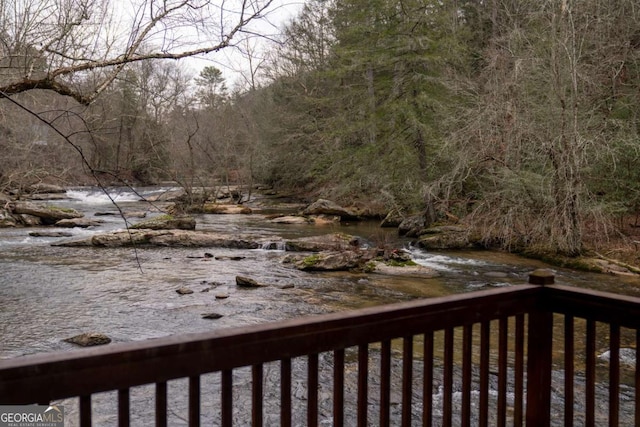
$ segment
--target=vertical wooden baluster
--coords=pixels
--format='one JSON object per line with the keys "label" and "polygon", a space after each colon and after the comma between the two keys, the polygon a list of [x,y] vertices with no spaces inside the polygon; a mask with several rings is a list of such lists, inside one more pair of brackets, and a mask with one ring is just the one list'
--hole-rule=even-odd
{"label": "vertical wooden baluster", "polygon": [[155,403],[155,407],[156,427],[167,427],[167,382],[156,383]]}
{"label": "vertical wooden baluster", "polygon": [[289,358],[281,360],[281,427],[291,427],[292,423],[291,422],[292,411],[291,404],[291,359]]}
{"label": "vertical wooden baluster", "polygon": [[508,357],[507,347],[508,341],[508,317],[501,317],[499,320],[499,325],[498,362],[498,391],[497,414],[497,427],[506,427],[506,413],[507,409],[506,405],[507,401],[507,381],[508,369],[507,371]]}
{"label": "vertical wooden baluster", "polygon": [[620,326],[615,324],[610,324],[610,365],[609,378],[609,427],[617,427],[619,422],[619,397],[620,375]]}
{"label": "vertical wooden baluster", "polygon": [[549,426],[551,422],[551,393],[553,337],[553,314],[545,308],[552,294],[544,287],[548,285],[553,285],[555,278],[551,271],[539,269],[529,274],[529,283],[539,286],[537,293],[538,301],[536,305],[528,314],[527,343],[527,387],[526,426]]}
{"label": "vertical wooden baluster", "polygon": [[429,331],[424,334],[423,363],[423,413],[423,427],[431,427],[433,420],[433,359],[434,337],[433,331]]}
{"label": "vertical wooden baluster", "polygon": [[130,398],[129,389],[119,389],[118,392],[118,427],[128,427],[130,424]]}
{"label": "vertical wooden baluster", "polygon": [[233,424],[233,370],[225,370],[221,372],[221,425],[224,427],[231,427]]}
{"label": "vertical wooden baluster", "polygon": [[567,427],[573,427],[574,411],[574,379],[575,373],[574,366],[575,344],[574,317],[570,315],[566,315],[564,321],[564,367],[565,375],[564,382],[565,404],[564,425]]}
{"label": "vertical wooden baluster", "polygon": [[449,328],[445,330],[444,353],[443,384],[443,421],[442,423],[443,427],[450,427],[452,424],[452,405],[453,383],[453,355],[454,333],[454,328]]}
{"label": "vertical wooden baluster", "polygon": [[313,354],[308,356],[308,396],[307,419],[307,426],[314,426],[318,425],[318,388],[319,384],[318,379],[318,369],[319,365],[318,360],[318,354]]}
{"label": "vertical wooden baluster", "polygon": [[524,318],[524,314],[516,314],[515,331],[515,349],[514,372],[514,427],[522,427],[524,419],[523,403],[524,397]]}
{"label": "vertical wooden baluster", "polygon": [[92,427],[92,416],[91,399],[91,395],[79,396],[80,412],[80,427]]}
{"label": "vertical wooden baluster", "polygon": [[551,388],[553,317],[552,313],[545,311],[534,311],[529,314],[528,322],[527,367],[527,403],[526,426],[549,426],[551,421]]}
{"label": "vertical wooden baluster", "polygon": [[489,371],[490,329],[490,322],[486,321],[481,323],[480,350],[480,387],[479,410],[479,427],[488,427],[489,392]]}
{"label": "vertical wooden baluster", "polygon": [[586,329],[586,351],[585,386],[585,427],[595,427],[595,349],[596,327],[594,320],[587,320]]}
{"label": "vertical wooden baluster", "polygon": [[339,349],[334,351],[334,376],[333,399],[333,407],[334,427],[343,427],[344,423],[344,373],[345,353],[344,349]]}
{"label": "vertical wooden baluster", "polygon": [[263,423],[263,364],[252,365],[252,427],[262,427]]}
{"label": "vertical wooden baluster", "polygon": [[461,420],[461,427],[469,427],[471,424],[471,397],[472,375],[472,347],[473,325],[468,325],[463,326],[463,331],[462,354],[463,358],[462,365],[462,397]]}
{"label": "vertical wooden baluster", "polygon": [[411,426],[412,394],[413,372],[413,336],[403,337],[403,368],[402,391],[402,426],[409,427]]}
{"label": "vertical wooden baluster", "polygon": [[366,427],[368,424],[367,417],[368,419],[368,344],[363,344],[358,346],[358,384],[357,419],[357,423],[358,427]]}
{"label": "vertical wooden baluster", "polygon": [[391,340],[382,341],[381,349],[380,388],[380,426],[390,426],[390,397],[391,363]]}
{"label": "vertical wooden baluster", "polygon": [[190,427],[196,427],[200,425],[200,376],[193,376],[189,378],[189,408],[188,415],[189,423]]}

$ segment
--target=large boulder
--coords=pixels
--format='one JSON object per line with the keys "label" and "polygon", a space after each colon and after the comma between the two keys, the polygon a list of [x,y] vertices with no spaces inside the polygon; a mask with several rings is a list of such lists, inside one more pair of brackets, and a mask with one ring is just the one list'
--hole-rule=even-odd
{"label": "large boulder", "polygon": [[324,235],[307,237],[289,240],[285,242],[285,248],[287,251],[310,252],[333,251],[339,251],[353,249],[360,246],[360,241],[358,237],[342,233],[335,233]]}
{"label": "large boulder", "polygon": [[418,247],[428,250],[465,249],[473,248],[479,244],[478,240],[473,238],[470,232],[463,227],[455,226],[444,226],[440,227],[432,227],[423,231],[417,242]]}
{"label": "large boulder", "polygon": [[171,189],[173,190],[168,190],[161,193],[152,195],[145,197],[145,200],[149,202],[173,202],[181,199],[186,196],[186,191],[182,189]]}
{"label": "large boulder", "polygon": [[395,263],[391,263],[380,261],[373,261],[367,264],[367,272],[372,273],[376,273],[386,275],[408,277],[412,277],[429,278],[436,277],[439,275],[434,269],[419,265],[413,262],[408,262],[403,264]]}
{"label": "large boulder", "polygon": [[240,236],[228,236],[215,233],[186,230],[127,230],[117,231],[53,243],[52,246],[69,247],[84,247],[88,246],[101,247],[112,247],[141,246],[145,245],[152,246],[183,247],[216,247],[242,249],[257,249],[263,246],[263,242]]}
{"label": "large boulder", "polygon": [[360,219],[356,213],[333,202],[325,199],[319,199],[307,207],[303,212],[304,215],[315,215],[338,216],[343,220],[355,220]]}
{"label": "large boulder", "polygon": [[176,229],[181,230],[195,230],[196,222],[194,218],[189,216],[160,215],[159,216],[142,221],[130,227],[132,229],[170,230]]}
{"label": "large boulder", "polygon": [[13,209],[13,214],[24,214],[39,217],[44,225],[52,225],[61,220],[65,219],[82,218],[83,214],[71,208],[65,208],[49,205],[39,205],[27,202],[15,202]]}
{"label": "large boulder", "polygon": [[182,230],[175,230],[173,231],[156,234],[149,236],[148,244],[156,246],[181,247],[214,247],[238,249],[258,249],[262,247],[262,242],[245,237],[239,236],[229,236],[205,232],[198,232]]}
{"label": "large boulder", "polygon": [[341,251],[339,252],[323,252],[311,255],[304,258],[295,263],[297,269],[305,271],[347,271],[363,267],[367,262],[371,260],[371,253],[364,251]]}

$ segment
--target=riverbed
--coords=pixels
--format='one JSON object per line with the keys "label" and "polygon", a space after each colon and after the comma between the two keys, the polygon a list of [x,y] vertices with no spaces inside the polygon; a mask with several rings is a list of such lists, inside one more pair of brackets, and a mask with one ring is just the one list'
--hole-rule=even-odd
{"label": "riverbed", "polygon": [[[102,332],[118,343],[265,322],[420,298],[446,295],[500,286],[510,286],[526,282],[528,273],[536,268],[549,267],[540,262],[497,252],[425,252],[411,247],[411,242],[398,237],[395,229],[384,229],[372,222],[355,222],[320,226],[274,224],[268,217],[280,206],[260,197],[249,203],[255,213],[250,215],[197,215],[197,229],[278,239],[342,232],[359,236],[367,244],[401,247],[410,252],[415,262],[438,271],[436,278],[411,278],[374,274],[301,272],[282,263],[285,252],[277,249],[163,248],[73,248],[50,246],[65,237],[31,237],[32,232],[55,231],[69,233],[74,237],[126,228],[120,213],[145,213],[147,218],[157,214],[167,204],[142,202],[140,197],[149,197],[172,189],[154,187],[137,189],[110,189],[109,197],[99,188],[77,188],[69,190],[65,199],[45,203],[74,208],[91,218],[103,220],[102,225],[88,229],[44,227],[0,229],[0,358],[11,358],[33,353],[68,350],[74,347],[63,339],[85,332]],[[581,286],[622,289],[631,294],[640,294],[640,281],[588,274],[556,269],[557,282]],[[256,289],[240,289],[235,284],[236,275],[247,276],[271,286]],[[203,319],[202,315],[213,312],[222,315],[218,320]],[[183,295],[176,292],[180,288],[189,288],[193,294]],[[142,219],[134,216],[128,219],[130,225]]]}

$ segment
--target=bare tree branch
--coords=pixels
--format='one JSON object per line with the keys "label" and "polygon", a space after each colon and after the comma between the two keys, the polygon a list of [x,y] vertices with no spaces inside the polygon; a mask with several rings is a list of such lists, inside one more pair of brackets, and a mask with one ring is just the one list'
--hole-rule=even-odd
{"label": "bare tree branch", "polygon": [[[126,23],[118,19],[109,8],[109,3],[96,0],[49,0],[45,1],[29,0],[22,2],[9,0],[0,10],[0,98],[35,89],[47,89],[72,98],[83,104],[89,104],[112,83],[128,64],[150,60],[175,60],[218,52],[254,32],[249,28],[252,23],[265,17],[274,0],[259,0],[223,1],[217,5],[210,0],[143,0],[124,8],[123,17],[130,11],[129,29],[124,31]],[[125,45],[119,44],[117,40],[126,40]]]}

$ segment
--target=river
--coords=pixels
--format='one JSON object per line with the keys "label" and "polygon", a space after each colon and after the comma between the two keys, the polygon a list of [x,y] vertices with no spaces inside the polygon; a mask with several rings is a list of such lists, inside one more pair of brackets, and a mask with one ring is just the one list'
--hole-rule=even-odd
{"label": "river", "polygon": [[[50,246],[64,237],[32,237],[30,233],[36,231],[61,231],[77,236],[124,228],[124,220],[117,215],[118,209],[99,188],[76,188],[68,191],[67,198],[48,203],[80,210],[86,217],[102,219],[105,223],[92,229],[59,229],[48,227],[0,229],[0,359],[13,358],[36,353],[75,349],[63,339],[85,332],[99,332],[108,335],[115,342],[125,342],[271,321],[426,297],[440,296],[499,286],[509,286],[526,282],[528,273],[536,268],[549,267],[541,262],[498,252],[427,252],[410,247],[410,242],[399,239],[394,229],[382,229],[370,222],[321,226],[273,224],[266,215],[277,209],[260,197],[249,204],[257,213],[249,215],[197,215],[197,229],[274,238],[305,236],[339,231],[359,236],[372,245],[384,244],[402,246],[410,251],[414,260],[439,272],[439,278],[413,279],[372,274],[300,272],[281,263],[285,251],[268,249],[246,250],[211,248],[75,248]],[[640,280],[636,278],[618,278],[554,268],[557,283],[640,295]],[[140,200],[140,196],[125,189],[112,189],[110,195],[124,212],[145,211],[148,217],[156,214],[161,203],[154,206]],[[235,284],[236,275],[248,276],[273,286],[256,289],[240,289]],[[164,188],[141,188],[137,193],[147,196],[168,190]],[[223,316],[216,320],[203,319],[201,315],[213,312]],[[182,286],[191,289],[193,294],[181,295],[176,292]]]}
{"label": "river", "polygon": [[[105,221],[101,226],[88,229],[63,229],[47,227],[0,229],[0,332],[2,336],[0,358],[11,358],[33,353],[73,349],[64,339],[83,332],[101,332],[120,342],[242,325],[423,297],[435,296],[524,282],[529,271],[542,265],[537,262],[497,253],[430,253],[412,250],[415,261],[438,270],[442,276],[432,279],[413,279],[349,273],[315,273],[301,272],[282,264],[284,252],[280,250],[251,250],[187,248],[73,248],[50,246],[64,237],[32,237],[29,233],[59,231],[77,236],[124,228],[124,220],[117,215],[118,209],[99,188],[78,188],[67,191],[68,198],[47,203],[58,206],[75,208],[87,217]],[[197,215],[197,229],[264,237],[296,237],[340,231],[360,236],[373,245],[381,243],[408,246],[408,242],[399,241],[394,230],[382,229],[371,223],[359,223],[325,226],[282,225],[269,222],[265,214],[274,210],[262,202],[253,209],[260,213],[249,215]],[[139,194],[148,197],[167,188],[142,188],[135,194],[125,189],[112,189],[110,195],[124,212],[148,212],[147,217],[156,214],[159,206],[141,202]],[[235,284],[236,275],[248,276],[274,286],[258,289],[238,289]],[[200,318],[206,312],[215,312],[224,316],[214,321]],[[194,294],[180,295],[175,291],[183,286],[192,290]],[[204,257],[205,252],[215,257]]]}

